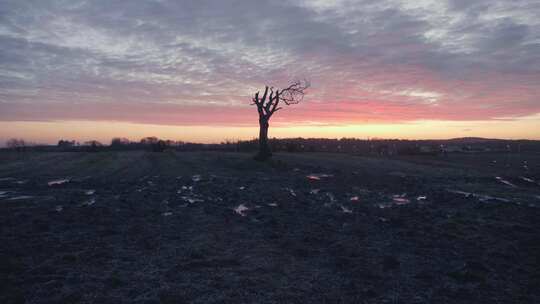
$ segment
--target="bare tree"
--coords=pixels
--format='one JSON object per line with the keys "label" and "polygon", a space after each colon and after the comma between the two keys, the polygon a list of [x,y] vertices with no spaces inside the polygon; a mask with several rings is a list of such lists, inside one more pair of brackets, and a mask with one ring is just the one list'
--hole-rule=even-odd
{"label": "bare tree", "polygon": [[260,92],[255,93],[252,105],[256,105],[259,116],[259,123],[260,127],[259,136],[259,151],[255,158],[257,160],[263,161],[271,157],[272,154],[268,142],[268,137],[269,121],[273,114],[283,108],[282,105],[287,105],[297,104],[302,101],[306,90],[310,85],[308,81],[295,81],[287,87],[283,89],[277,89],[273,87],[266,86],[263,95],[259,96]]}
{"label": "bare tree", "polygon": [[84,142],[84,146],[86,146],[86,150],[90,152],[98,152],[103,146],[104,145],[100,142],[96,140],[92,140]]}
{"label": "bare tree", "polygon": [[126,146],[130,144],[130,140],[126,138],[116,137],[114,138],[112,138],[110,146]]}
{"label": "bare tree", "polygon": [[11,138],[6,142],[6,146],[9,148],[14,150],[18,152],[24,151],[27,145],[25,141],[22,139]]}
{"label": "bare tree", "polygon": [[61,148],[70,149],[68,148],[73,148],[76,144],[77,143],[73,140],[64,140],[62,139],[58,141],[57,146],[57,147]]}
{"label": "bare tree", "polygon": [[156,144],[159,140],[157,137],[151,136],[153,137],[146,137],[141,139],[140,142],[143,145],[152,145]]}

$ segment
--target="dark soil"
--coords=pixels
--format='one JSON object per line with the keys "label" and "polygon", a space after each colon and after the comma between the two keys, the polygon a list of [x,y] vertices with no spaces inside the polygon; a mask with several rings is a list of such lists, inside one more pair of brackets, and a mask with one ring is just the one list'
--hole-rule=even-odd
{"label": "dark soil", "polygon": [[255,162],[248,154],[119,152],[115,153],[82,153],[0,154],[0,303],[540,303],[540,154],[486,154],[439,157],[412,157],[400,159],[368,158],[336,154],[278,154],[268,163]]}

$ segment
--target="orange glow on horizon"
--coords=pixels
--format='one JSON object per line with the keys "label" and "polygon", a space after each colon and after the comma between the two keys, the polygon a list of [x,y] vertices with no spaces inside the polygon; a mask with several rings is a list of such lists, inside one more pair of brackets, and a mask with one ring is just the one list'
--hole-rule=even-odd
{"label": "orange glow on horizon", "polygon": [[[143,137],[152,136],[166,139],[205,143],[217,143],[227,140],[252,139],[258,137],[258,125],[246,127],[228,126],[177,126],[98,121],[59,121],[57,122],[0,122],[0,137],[2,146],[8,138],[22,138],[30,142],[39,143],[55,144],[60,139],[76,140],[82,142],[94,139],[106,144],[114,137],[124,137],[136,141]],[[434,139],[444,139],[460,137],[475,137],[517,139],[540,139],[540,114],[520,119],[512,120],[484,121],[416,121],[392,124],[386,123],[379,123],[340,125],[305,125],[289,127],[285,125],[273,125],[270,129],[270,137],[285,138],[297,137],[340,138],[344,137],[355,138]]]}

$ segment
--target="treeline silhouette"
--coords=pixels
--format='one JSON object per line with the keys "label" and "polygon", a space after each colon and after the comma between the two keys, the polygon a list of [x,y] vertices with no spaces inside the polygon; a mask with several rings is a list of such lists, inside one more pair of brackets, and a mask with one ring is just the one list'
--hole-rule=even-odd
{"label": "treeline silhouette", "polygon": [[[388,139],[368,139],[346,138],[337,139],[319,138],[288,138],[284,139],[270,138],[268,142],[272,152],[324,152],[387,156],[398,155],[433,155],[451,153],[521,152],[530,151],[540,152],[540,141],[528,140],[509,140],[474,138],[461,138],[445,140],[410,140]],[[174,151],[213,151],[236,152],[256,152],[259,147],[258,139],[246,140],[229,140],[216,144],[206,144],[160,139],[156,137],[145,137],[138,141],[132,141],[126,138],[116,137],[108,144],[104,144],[96,140],[81,142],[63,139],[59,140],[57,145],[48,145],[30,144],[21,139],[11,139],[7,141],[5,151],[82,152],[127,151],[143,150],[155,152]]]}

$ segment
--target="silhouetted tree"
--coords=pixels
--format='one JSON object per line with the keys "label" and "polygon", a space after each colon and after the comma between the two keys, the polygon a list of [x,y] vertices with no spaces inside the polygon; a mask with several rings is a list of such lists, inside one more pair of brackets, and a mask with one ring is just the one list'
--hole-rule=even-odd
{"label": "silhouetted tree", "polygon": [[126,138],[122,138],[116,137],[115,139],[114,137],[111,141],[110,147],[113,149],[118,150],[127,148],[130,144],[130,140]]}
{"label": "silhouetted tree", "polygon": [[273,114],[283,108],[279,105],[287,105],[296,104],[302,101],[306,90],[309,86],[308,82],[295,81],[287,87],[283,89],[274,89],[274,87],[265,86],[264,92],[262,96],[259,96],[260,92],[257,92],[252,100],[253,101],[252,105],[256,105],[259,116],[259,123],[260,127],[259,136],[259,151],[255,158],[256,160],[263,161],[271,157],[272,154],[268,142],[268,137],[269,121]]}
{"label": "silhouetted tree", "polygon": [[104,145],[100,142],[96,140],[91,140],[86,142],[85,141],[84,145],[87,146],[87,151],[92,152],[98,152],[100,148],[104,147],[102,146]]}
{"label": "silhouetted tree", "polygon": [[153,145],[155,144],[160,140],[156,137],[145,137],[140,140],[140,143],[143,145]]}
{"label": "silhouetted tree", "polygon": [[21,152],[25,150],[26,146],[26,142],[22,139],[10,138],[12,139],[7,140],[6,145],[9,148],[14,150],[18,152]]}
{"label": "silhouetted tree", "polygon": [[58,148],[65,149],[69,149],[73,148],[76,144],[77,143],[73,140],[64,140],[62,139],[58,141],[57,146]]}
{"label": "silhouetted tree", "polygon": [[161,152],[165,151],[165,150],[168,146],[168,145],[167,141],[162,140],[158,140],[158,141],[152,144],[151,147],[153,152]]}

